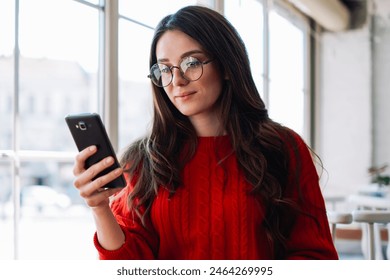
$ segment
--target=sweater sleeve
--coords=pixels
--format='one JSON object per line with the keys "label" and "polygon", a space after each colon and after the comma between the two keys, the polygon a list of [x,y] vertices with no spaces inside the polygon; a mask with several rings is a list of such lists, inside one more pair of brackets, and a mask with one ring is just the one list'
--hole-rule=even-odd
{"label": "sweater sleeve", "polygon": [[318,175],[310,151],[304,142],[297,134],[293,135],[297,142],[297,152],[292,152],[292,164],[290,167],[291,172],[300,165],[299,183],[301,190],[300,194],[295,190],[293,195],[295,199],[299,199],[299,194],[303,200],[297,200],[303,202],[303,214],[298,214],[296,222],[294,226],[287,244],[288,259],[322,259],[329,260],[338,259],[338,255],[331,236],[329,224],[327,217],[324,199],[321,192]]}
{"label": "sweater sleeve", "polygon": [[147,226],[145,227],[138,216],[133,212],[129,210],[127,203],[127,198],[132,188],[128,179],[128,184],[122,191],[115,196],[111,204],[111,208],[116,219],[125,234],[125,241],[123,245],[116,250],[105,250],[99,243],[96,231],[94,235],[94,243],[99,255],[99,259],[111,260],[138,259],[156,259],[158,252],[158,238],[156,232],[155,232],[149,219],[146,222]]}

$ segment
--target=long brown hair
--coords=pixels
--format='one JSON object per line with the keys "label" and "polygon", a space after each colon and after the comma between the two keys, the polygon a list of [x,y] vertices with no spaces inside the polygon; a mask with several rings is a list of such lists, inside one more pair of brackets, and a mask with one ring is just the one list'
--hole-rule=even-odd
{"label": "long brown hair", "polygon": [[[254,82],[245,45],[234,27],[218,12],[199,6],[188,6],[162,19],[156,28],[150,50],[150,67],[156,62],[156,45],[160,37],[168,30],[180,30],[197,41],[203,48],[205,52],[217,62],[225,80],[219,100],[219,117],[231,140],[233,149],[236,154],[239,166],[243,172],[248,183],[253,187],[251,193],[260,197],[266,211],[266,217],[263,225],[275,250],[275,258],[282,255],[284,244],[294,220],[293,210],[298,208],[284,197],[288,179],[289,159],[286,141],[295,146],[294,141],[288,130],[268,117],[267,111]],[[180,173],[183,167],[194,154],[197,146],[197,136],[194,128],[188,118],[180,113],[171,103],[163,89],[153,85],[154,115],[150,134],[132,144],[123,155],[121,161],[123,165],[130,166],[127,171],[131,177],[136,177],[134,188],[129,198],[129,204],[142,218],[149,213],[152,202],[159,187],[166,187],[174,196],[175,190],[181,186]],[[189,148],[183,151],[184,144]]]}

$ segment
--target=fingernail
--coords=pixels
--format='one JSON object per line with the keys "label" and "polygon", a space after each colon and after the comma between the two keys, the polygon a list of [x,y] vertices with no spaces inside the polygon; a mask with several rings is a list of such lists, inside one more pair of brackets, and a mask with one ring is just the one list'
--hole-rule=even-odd
{"label": "fingernail", "polygon": [[95,151],[96,150],[96,146],[92,146],[88,149],[91,151]]}
{"label": "fingernail", "polygon": [[106,159],[106,163],[109,164],[111,164],[113,162],[113,158],[111,157],[110,157]]}

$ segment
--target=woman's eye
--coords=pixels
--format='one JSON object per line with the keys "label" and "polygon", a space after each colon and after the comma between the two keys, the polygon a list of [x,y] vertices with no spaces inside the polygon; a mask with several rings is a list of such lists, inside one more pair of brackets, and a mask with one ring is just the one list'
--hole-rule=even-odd
{"label": "woman's eye", "polygon": [[163,67],[160,69],[161,73],[169,73],[170,71],[169,67]]}
{"label": "woman's eye", "polygon": [[189,62],[186,64],[188,68],[195,68],[199,66],[200,64],[200,62],[198,61],[192,61],[190,62]]}

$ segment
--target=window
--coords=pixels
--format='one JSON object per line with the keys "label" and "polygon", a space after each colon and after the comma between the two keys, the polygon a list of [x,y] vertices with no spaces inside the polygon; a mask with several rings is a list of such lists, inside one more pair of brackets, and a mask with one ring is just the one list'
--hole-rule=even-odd
{"label": "window", "polygon": [[263,7],[260,1],[254,0],[235,0],[233,1],[225,1],[224,12],[225,15],[233,25],[237,29],[245,44],[247,49],[251,65],[252,74],[259,91],[264,99],[264,93],[262,89],[264,74],[264,50],[263,46],[264,44]]}
{"label": "window", "polygon": [[[120,79],[119,86],[119,147],[123,148],[133,140],[145,133],[152,116],[152,99],[150,83],[147,77],[148,73],[149,51],[149,47],[153,34],[153,29],[138,24],[121,18],[119,22],[119,75]],[[136,43],[133,42],[136,37]]]}
{"label": "window", "polygon": [[[87,5],[83,1],[61,0],[18,0],[0,0],[0,10],[1,30],[2,42],[0,50],[0,61],[1,77],[0,96],[1,100],[0,115],[2,125],[0,129],[0,176],[2,184],[0,192],[0,259],[44,259],[48,257],[54,258],[94,258],[96,253],[90,240],[93,233],[92,217],[72,185],[73,179],[72,170],[75,147],[64,121],[65,115],[74,112],[97,111],[98,96],[99,34],[99,6]],[[74,248],[82,249],[75,255]],[[88,240],[82,241],[84,235]],[[12,105],[7,107],[2,104]]]}
{"label": "window", "polygon": [[270,82],[269,89],[269,109],[271,118],[293,129],[302,136],[307,137],[304,122],[305,116],[305,98],[306,88],[305,84],[306,80],[305,74],[307,70],[305,68],[306,58],[305,60],[306,50],[307,31],[304,24],[296,25],[290,20],[277,10],[270,11],[269,22],[269,47],[269,78]]}
{"label": "window", "polygon": [[14,13],[14,1],[10,0],[1,0],[0,3],[0,71],[0,119],[1,123],[0,128],[0,150],[11,149],[12,145],[11,131],[12,129],[12,115],[14,96],[13,98],[14,78],[13,80],[14,68],[13,45],[15,29],[14,20],[15,22]]}
{"label": "window", "polygon": [[305,20],[289,10],[280,5],[279,1],[270,6],[269,1],[247,0],[225,1],[224,10],[227,17],[237,29],[246,45],[251,64],[252,72],[260,93],[268,109],[271,118],[293,129],[305,138],[309,137],[308,128],[309,124],[303,122],[309,118],[307,105],[309,96],[307,94],[307,78],[306,59],[307,51],[306,46],[308,38],[308,28]]}

